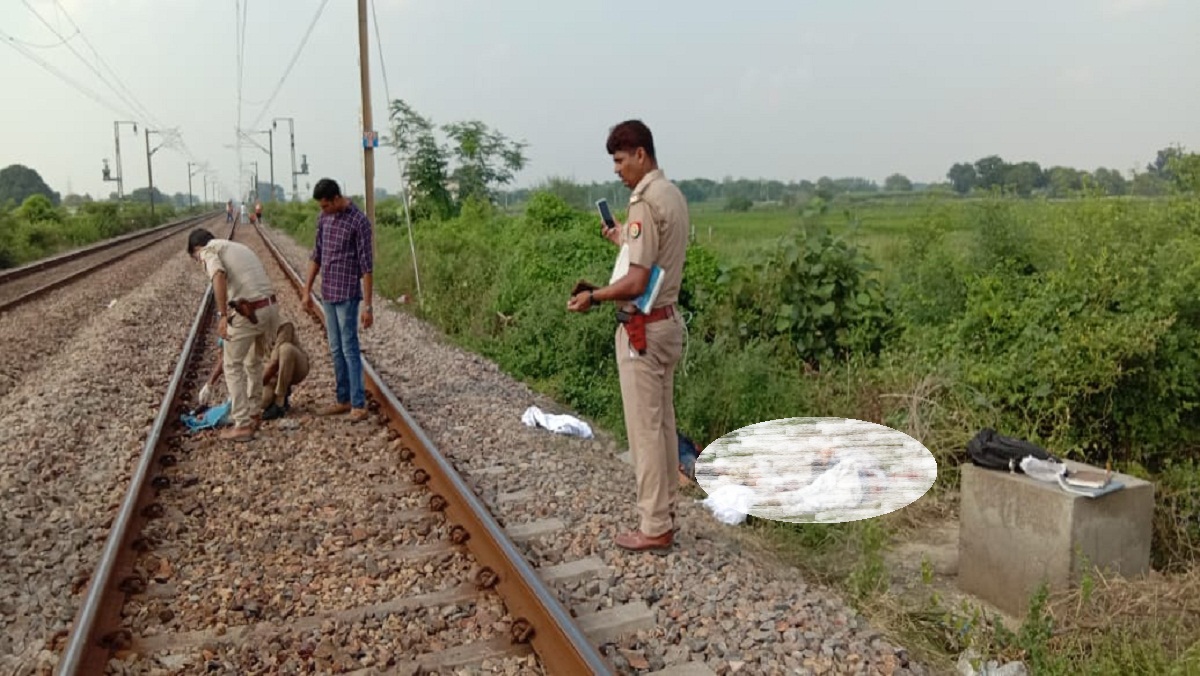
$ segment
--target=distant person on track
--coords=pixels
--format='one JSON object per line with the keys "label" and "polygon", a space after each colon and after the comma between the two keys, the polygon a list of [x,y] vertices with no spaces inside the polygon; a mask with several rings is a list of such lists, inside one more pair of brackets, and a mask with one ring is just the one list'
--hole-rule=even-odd
{"label": "distant person on track", "polygon": [[227,217],[226,223],[232,223],[233,219],[233,206],[231,198],[227,203],[226,213]]}
{"label": "distant person on track", "polygon": [[256,223],[261,224],[262,222],[263,207],[261,201],[256,201],[255,208],[255,217]]}
{"label": "distant person on track", "polygon": [[238,224],[243,224],[247,223],[247,219],[246,206],[244,202],[240,204],[240,212]]}
{"label": "distant person on track", "polygon": [[[675,308],[681,286],[689,229],[688,205],[682,193],[658,168],[652,134],[642,122],[630,119],[613,127],[605,145],[613,160],[615,172],[631,191],[627,223],[601,233],[619,247],[628,247],[629,271],[612,285],[573,294],[566,309],[584,313],[598,302],[615,301],[620,307],[615,343],[624,415],[636,477],[636,502],[640,520],[639,529],[616,536],[615,545],[633,551],[670,549],[673,545],[679,480],[679,443],[673,399],[673,373],[682,353],[683,327],[681,315]],[[654,265],[662,269],[663,284],[649,314],[642,314],[633,302],[645,291]]]}
{"label": "distant person on track", "polygon": [[319,411],[318,415],[337,415],[348,413],[353,421],[366,420],[367,415],[358,329],[359,307],[362,302],[361,318],[363,329],[369,329],[373,322],[372,298],[373,280],[373,248],[371,223],[363,212],[342,194],[337,182],[323,177],[314,188],[313,197],[320,205],[315,243],[310,259],[304,293],[304,308],[311,310],[313,303],[311,295],[317,273],[321,275],[321,296],[336,382],[336,402]]}
{"label": "distant person on track", "polygon": [[[248,441],[253,438],[260,413],[259,402],[262,396],[263,360],[277,332],[280,321],[278,305],[270,279],[262,263],[252,250],[244,244],[217,238],[206,229],[198,228],[190,233],[187,248],[189,256],[204,264],[206,273],[211,280],[219,320],[218,333],[224,340],[222,365],[227,389],[230,395],[234,426],[220,433],[223,440]],[[230,300],[246,301],[257,322],[239,313],[230,318]]]}

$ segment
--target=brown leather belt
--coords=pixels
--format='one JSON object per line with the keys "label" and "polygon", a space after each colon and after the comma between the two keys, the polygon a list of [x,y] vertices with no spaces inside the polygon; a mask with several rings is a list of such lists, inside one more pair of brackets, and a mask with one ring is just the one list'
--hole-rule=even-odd
{"label": "brown leather belt", "polygon": [[249,305],[250,309],[255,310],[261,309],[277,303],[275,294],[271,296],[250,302]]}
{"label": "brown leather belt", "polygon": [[673,317],[674,313],[673,305],[668,305],[653,309],[646,316],[645,322],[649,323],[658,321]]}

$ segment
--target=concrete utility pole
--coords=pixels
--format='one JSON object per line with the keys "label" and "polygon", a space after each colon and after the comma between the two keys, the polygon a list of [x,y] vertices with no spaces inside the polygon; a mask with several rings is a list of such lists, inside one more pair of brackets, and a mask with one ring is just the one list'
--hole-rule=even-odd
{"label": "concrete utility pole", "polygon": [[366,214],[371,224],[372,232],[372,239],[376,244],[372,248],[373,258],[377,243],[374,203],[374,159],[373,150],[378,144],[378,137],[373,129],[370,91],[367,16],[367,0],[358,0],[360,70],[361,78],[364,159],[365,197]]}
{"label": "concrete utility pole", "polygon": [[[196,172],[193,172],[191,167],[195,164],[189,161],[188,163],[188,176],[189,196],[189,200],[188,204],[190,210],[193,205],[193,201],[192,178]],[[197,165],[197,172],[201,168]]]}
{"label": "concrete utility pole", "polygon": [[124,195],[123,190],[123,171],[121,161],[121,157],[119,139],[119,128],[121,124],[127,124],[132,125],[134,134],[137,134],[137,123],[130,121],[114,121],[114,133],[116,176],[112,176],[111,172],[107,165],[107,160],[103,161],[105,165],[102,171],[102,177],[104,181],[113,181],[117,183],[117,188],[118,201],[122,200]]}
{"label": "concrete utility pole", "polygon": [[[247,139],[269,155],[270,163],[270,173],[271,187],[269,201],[274,201],[274,184],[273,157],[273,129],[267,129],[246,134]],[[264,148],[248,137],[253,134],[261,134],[264,133],[268,134],[269,140],[269,148]],[[256,188],[256,197],[257,195],[257,187]],[[256,185],[257,186],[257,178]]]}
{"label": "concrete utility pole", "polygon": [[297,173],[296,166],[294,132],[294,122],[293,118],[287,117],[273,118],[272,129],[277,128],[278,121],[284,121],[288,122],[289,132],[291,163],[292,191],[292,201],[298,201],[298,193],[297,176],[301,174],[307,174],[307,162],[303,171]]}
{"label": "concrete utility pole", "polygon": [[162,143],[151,151],[149,137],[151,133],[158,134],[161,136],[160,132],[154,131],[146,127],[145,132],[146,153],[148,170],[149,196],[150,200],[151,218],[153,222],[154,215],[154,188],[152,174],[152,162],[151,160],[152,154],[162,147]]}

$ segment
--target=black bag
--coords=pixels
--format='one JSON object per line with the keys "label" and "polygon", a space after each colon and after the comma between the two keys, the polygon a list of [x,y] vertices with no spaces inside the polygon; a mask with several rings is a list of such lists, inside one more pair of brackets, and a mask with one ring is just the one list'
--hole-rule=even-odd
{"label": "black bag", "polygon": [[985,428],[967,443],[968,456],[975,465],[989,469],[1006,470],[1023,474],[1020,464],[1021,460],[1030,456],[1038,459],[1058,462],[1062,461],[1031,442],[1000,435],[993,429]]}

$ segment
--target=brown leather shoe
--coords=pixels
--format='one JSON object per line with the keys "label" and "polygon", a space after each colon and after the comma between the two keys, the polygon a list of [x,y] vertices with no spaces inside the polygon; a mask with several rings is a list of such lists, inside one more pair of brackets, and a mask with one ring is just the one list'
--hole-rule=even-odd
{"label": "brown leather shoe", "polygon": [[345,414],[351,411],[351,405],[348,403],[336,403],[325,407],[317,411],[317,415],[322,416],[329,416]]}
{"label": "brown leather shoe", "polygon": [[240,426],[227,428],[220,433],[219,438],[223,440],[230,440],[238,442],[242,442],[249,441],[254,438],[255,431],[252,425]]}
{"label": "brown leather shoe", "polygon": [[363,408],[353,409],[350,414],[350,418],[353,422],[357,422],[367,420],[369,414],[368,413],[367,409]]}
{"label": "brown leather shoe", "polygon": [[673,546],[674,533],[670,530],[658,536],[647,536],[639,530],[618,535],[615,540],[615,544],[620,548],[630,551],[668,550]]}

